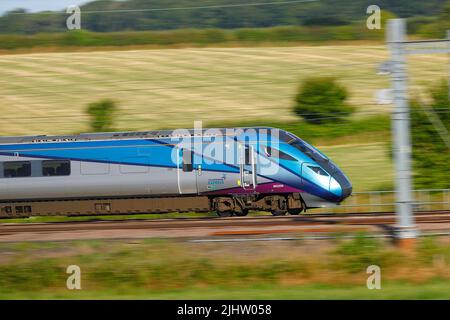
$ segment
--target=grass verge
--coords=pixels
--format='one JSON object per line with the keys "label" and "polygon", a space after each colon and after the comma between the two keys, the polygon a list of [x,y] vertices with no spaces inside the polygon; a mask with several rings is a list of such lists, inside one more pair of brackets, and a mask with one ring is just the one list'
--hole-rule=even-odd
{"label": "grass verge", "polygon": [[197,288],[186,290],[177,290],[166,292],[157,292],[141,289],[125,291],[103,291],[93,292],[64,290],[59,292],[42,293],[36,292],[25,292],[10,294],[0,294],[0,299],[125,299],[158,299],[181,300],[189,299],[198,300],[225,300],[229,299],[248,300],[256,299],[305,300],[341,300],[354,299],[359,300],[410,299],[414,300],[421,299],[450,299],[450,281],[435,280],[420,285],[401,282],[392,282],[383,284],[381,290],[369,290],[363,285],[316,285],[279,287],[267,285],[254,286],[239,289],[221,288]]}
{"label": "grass verge", "polygon": [[[202,299],[206,298],[229,299],[362,299],[407,299],[419,298],[427,299],[448,298],[450,246],[447,242],[431,238],[421,239],[413,252],[400,252],[389,244],[380,240],[366,238],[362,235],[353,240],[336,239],[331,242],[311,241],[286,242],[212,243],[198,244],[155,239],[131,241],[88,241],[48,243],[0,243],[0,298],[7,299],[32,298],[79,298],[162,299]],[[82,277],[82,291],[70,291],[66,289],[67,265],[80,265]],[[380,266],[382,274],[382,290],[367,290],[366,285],[367,278],[366,267],[374,264]]]}

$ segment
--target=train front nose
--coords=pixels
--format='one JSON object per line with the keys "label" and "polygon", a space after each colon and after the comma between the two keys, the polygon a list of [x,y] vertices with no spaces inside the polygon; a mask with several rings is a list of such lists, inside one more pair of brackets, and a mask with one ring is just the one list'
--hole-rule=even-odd
{"label": "train front nose", "polygon": [[341,201],[347,198],[348,197],[352,194],[352,186],[350,182],[348,180],[348,184],[341,185],[342,189],[342,199]]}
{"label": "train front nose", "polygon": [[342,171],[338,170],[336,170],[336,171],[333,175],[333,177],[339,185],[341,189],[341,191],[340,202],[344,200],[352,194],[352,184]]}

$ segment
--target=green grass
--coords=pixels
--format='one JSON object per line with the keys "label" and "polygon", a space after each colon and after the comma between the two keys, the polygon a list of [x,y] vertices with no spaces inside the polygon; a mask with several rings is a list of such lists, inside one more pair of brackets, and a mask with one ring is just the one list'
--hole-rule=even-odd
{"label": "green grass", "polygon": [[[382,240],[359,237],[353,240],[336,240],[328,242],[264,242],[195,244],[161,239],[122,241],[85,241],[30,243],[0,243],[0,299],[89,299],[248,299],[445,299],[450,297],[448,289],[450,282],[447,270],[450,259],[450,248],[448,243],[431,238],[420,241],[413,255],[400,252]],[[367,290],[366,285],[366,267],[377,263],[382,269],[382,290]],[[65,286],[67,265],[80,265],[82,278],[80,291],[68,291]]]}
{"label": "green grass", "polygon": [[381,290],[369,290],[363,285],[327,285],[287,286],[282,288],[268,285],[252,286],[238,289],[228,288],[195,288],[187,290],[177,290],[166,292],[156,292],[149,290],[135,289],[127,291],[88,291],[84,290],[76,291],[62,290],[58,292],[23,292],[11,294],[0,294],[0,299],[159,299],[182,300],[189,299],[200,300],[211,299],[215,300],[236,299],[240,300],[257,299],[304,300],[341,300],[354,299],[358,300],[405,299],[415,300],[420,299],[450,299],[450,281],[440,281],[436,280],[428,283],[414,284],[393,282],[382,284]]}

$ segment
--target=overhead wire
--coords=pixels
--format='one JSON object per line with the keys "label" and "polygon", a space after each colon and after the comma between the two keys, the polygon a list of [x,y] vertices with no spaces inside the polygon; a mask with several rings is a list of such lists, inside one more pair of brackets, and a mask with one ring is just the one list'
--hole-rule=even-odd
{"label": "overhead wire", "polygon": [[[201,10],[208,9],[234,8],[264,6],[285,5],[317,2],[321,0],[289,0],[287,1],[256,2],[253,2],[216,5],[196,6],[174,7],[152,8],[124,9],[98,10],[83,10],[82,14],[123,13],[150,12],[169,11]],[[57,15],[62,14],[67,14],[63,11],[42,11],[40,12],[9,12],[8,14],[14,15],[35,14],[39,14],[48,15],[53,14]]]}

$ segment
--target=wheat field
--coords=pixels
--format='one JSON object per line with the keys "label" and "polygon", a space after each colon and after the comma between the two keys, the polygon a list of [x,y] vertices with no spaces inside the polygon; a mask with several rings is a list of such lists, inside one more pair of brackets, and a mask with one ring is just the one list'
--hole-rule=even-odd
{"label": "wheat field", "polygon": [[[389,87],[389,77],[376,74],[377,65],[388,58],[388,53],[383,46],[342,45],[336,46],[232,48],[197,48],[94,52],[40,53],[0,56],[0,135],[61,134],[89,131],[88,119],[84,112],[87,104],[107,97],[118,102],[119,109],[116,126],[117,130],[141,130],[163,128],[192,127],[194,119],[217,123],[223,120],[227,121],[276,120],[282,121],[295,119],[292,110],[293,98],[302,79],[314,75],[336,76],[350,91],[350,103],[358,107],[358,116],[391,110],[389,105],[376,105],[374,96],[377,89]],[[446,75],[447,56],[416,56],[410,65],[412,87],[429,85],[430,81]]]}
{"label": "wheat field", "polygon": [[[292,112],[293,100],[299,85],[305,77],[321,75],[337,77],[350,91],[349,102],[357,108],[355,118],[390,111],[391,105],[376,105],[375,94],[378,89],[389,87],[389,77],[377,75],[377,65],[388,58],[388,53],[384,46],[342,45],[339,46],[231,48],[202,48],[64,53],[41,53],[14,55],[0,55],[0,135],[59,134],[69,134],[89,131],[88,120],[85,111],[87,104],[106,98],[115,100],[119,108],[115,126],[116,130],[142,130],[183,127],[192,127],[194,121],[203,120],[205,125],[223,122],[229,124],[253,121],[291,121],[297,119]],[[353,182],[355,191],[372,190],[392,186],[393,170],[385,142],[375,138],[370,141],[356,141],[357,145],[324,145],[322,150],[341,166]],[[443,55],[410,57],[408,66],[410,87],[412,95],[427,87],[434,81],[447,75],[447,57]]]}

